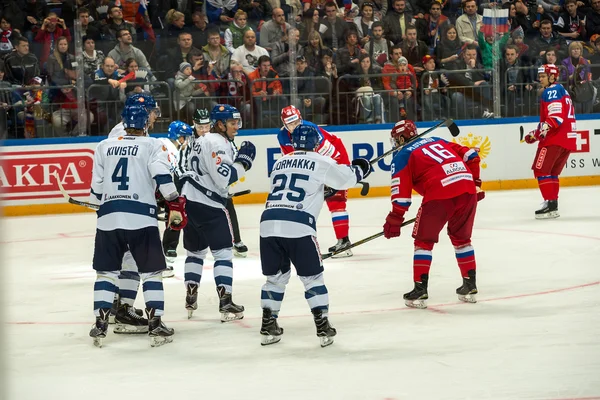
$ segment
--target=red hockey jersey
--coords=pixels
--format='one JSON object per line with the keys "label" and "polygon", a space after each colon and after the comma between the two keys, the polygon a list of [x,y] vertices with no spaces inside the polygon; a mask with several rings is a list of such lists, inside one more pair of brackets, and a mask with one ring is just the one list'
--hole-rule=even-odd
{"label": "red hockey jersey", "polygon": [[541,126],[544,122],[548,124],[550,128],[545,137],[540,139],[538,147],[543,147],[553,145],[559,146],[571,151],[576,150],[576,141],[577,137],[575,116],[573,103],[568,93],[561,84],[553,84],[544,90],[540,102],[540,123],[538,126],[538,134]]}
{"label": "red hockey jersey", "polygon": [[[301,123],[305,125],[309,124],[315,126],[321,135],[320,146],[316,149],[319,154],[332,158],[339,164],[350,165],[350,162],[348,154],[340,138],[328,132],[312,122],[304,121]],[[283,155],[285,155],[294,151],[291,141],[289,132],[283,126],[278,134],[278,139]]]}
{"label": "red hockey jersey", "polygon": [[423,196],[423,203],[433,200],[453,198],[464,193],[476,194],[475,179],[479,179],[480,169],[479,165],[480,159],[476,150],[436,137],[418,139],[406,145],[394,155],[391,166],[392,177],[391,196],[394,211],[403,213],[407,211],[411,203],[411,195],[413,189]]}

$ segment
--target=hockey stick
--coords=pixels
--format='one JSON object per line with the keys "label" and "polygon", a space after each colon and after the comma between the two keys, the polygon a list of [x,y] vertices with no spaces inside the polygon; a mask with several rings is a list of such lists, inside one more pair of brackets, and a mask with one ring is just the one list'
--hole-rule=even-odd
{"label": "hockey stick", "polygon": [[[435,130],[443,125],[447,126],[452,136],[456,137],[460,134],[460,130],[457,126],[452,119],[447,119],[442,121],[411,139],[411,141],[415,140]],[[388,151],[376,158],[370,161],[371,166],[376,163],[380,160],[384,158],[388,155],[398,150],[408,143],[404,143],[403,145],[397,146]]]}
{"label": "hockey stick", "polygon": [[520,143],[523,143],[524,141],[524,128],[521,124],[520,129]]}
{"label": "hockey stick", "polygon": [[99,205],[94,204],[77,200],[71,197],[65,189],[62,184],[57,172],[52,173],[52,175],[56,178],[59,189],[63,196],[68,202],[72,204],[89,208],[95,210],[99,210]]}
{"label": "hockey stick", "polygon": [[362,186],[360,193],[361,196],[367,196],[369,192],[370,186],[368,182],[359,182],[360,186],[361,184]]}
{"label": "hockey stick", "polygon": [[230,199],[232,197],[236,197],[244,195],[251,193],[251,191],[252,190],[248,189],[246,190],[245,190],[233,193],[229,195]]}
{"label": "hockey stick", "polygon": [[[322,255],[323,260],[327,259],[335,255],[343,252],[360,245],[368,242],[384,235],[383,231],[353,243],[349,246],[339,250],[332,252],[327,253]],[[417,218],[413,218],[406,221],[400,225],[403,227],[411,224],[415,222]]]}

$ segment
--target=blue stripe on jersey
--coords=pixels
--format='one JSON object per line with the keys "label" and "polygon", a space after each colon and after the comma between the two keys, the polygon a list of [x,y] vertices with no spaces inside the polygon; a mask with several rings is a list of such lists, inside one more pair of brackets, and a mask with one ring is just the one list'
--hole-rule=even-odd
{"label": "blue stripe on jersey", "polygon": [[[181,184],[187,183],[191,184],[194,188],[202,193],[208,197],[212,200],[226,206],[228,200],[211,191],[205,188],[192,178],[187,176],[181,179]],[[232,171],[235,170],[232,166]],[[235,173],[237,174],[237,170]]]}
{"label": "blue stripe on jersey", "polygon": [[100,193],[96,193],[92,188],[91,190],[91,194],[95,196],[98,200],[102,200],[102,194]]}
{"label": "blue stripe on jersey", "polygon": [[286,128],[282,127],[278,133],[277,136],[280,146],[292,146],[290,136]]}
{"label": "blue stripe on jersey", "polygon": [[171,175],[169,174],[163,174],[159,175],[156,175],[154,178],[158,186],[166,184],[174,182],[173,181],[173,179]]}
{"label": "blue stripe on jersey", "polygon": [[355,174],[358,183],[359,182],[362,180],[363,174],[362,169],[361,171],[360,167],[355,166],[351,166]]}
{"label": "blue stripe on jersey", "polygon": [[238,173],[236,168],[232,166],[230,166],[230,177],[228,183],[228,185],[230,185],[238,181]]}
{"label": "blue stripe on jersey", "polygon": [[97,212],[97,216],[101,217],[111,213],[120,212],[148,216],[153,218],[157,218],[157,206],[148,204],[135,201],[125,200],[113,200],[102,204]]}
{"label": "blue stripe on jersey", "polygon": [[543,91],[542,96],[543,101],[548,103],[558,101],[562,101],[562,98],[568,95],[565,88],[560,84],[555,84],[548,87]]}
{"label": "blue stripe on jersey", "polygon": [[428,138],[422,138],[410,141],[410,146],[407,142],[394,156],[392,162],[393,166],[392,171],[394,171],[394,175],[400,171],[405,168],[413,151],[420,147],[422,142],[429,143],[442,139],[435,137],[430,137]]}
{"label": "blue stripe on jersey", "polygon": [[310,214],[306,212],[297,210],[285,209],[268,209],[263,212],[261,218],[261,222],[266,221],[271,221],[276,220],[294,222],[310,226],[312,229],[316,230],[316,222],[314,217]]}

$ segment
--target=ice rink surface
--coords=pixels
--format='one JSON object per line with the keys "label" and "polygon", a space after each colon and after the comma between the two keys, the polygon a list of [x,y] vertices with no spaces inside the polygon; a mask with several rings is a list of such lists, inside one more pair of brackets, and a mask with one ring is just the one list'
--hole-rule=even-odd
{"label": "ice rink surface", "polygon": [[[174,343],[151,349],[146,335],[126,336],[109,334],[102,349],[94,348],[88,333],[94,318],[92,313],[94,272],[91,267],[96,215],[82,214],[4,219],[3,224],[4,273],[1,284],[8,307],[4,325],[10,400],[61,399],[360,399],[600,399],[600,187],[562,189],[559,203],[560,219],[537,221],[532,216],[541,200],[538,190],[491,192],[479,206],[473,240],[478,266],[478,304],[459,304],[454,291],[462,282],[451,245],[444,235],[434,250],[427,310],[406,309],[401,296],[412,288],[412,247],[411,228],[404,229],[400,238],[389,240],[381,238],[355,248],[353,258],[325,260],[325,279],[331,296],[330,319],[339,332],[334,345],[321,349],[299,279],[291,277],[279,321],[285,332],[281,343],[261,348],[259,334],[261,276],[258,250],[260,205],[237,206],[243,239],[250,249],[248,259],[234,259],[234,302],[246,306],[246,318],[239,322],[220,324],[211,261],[205,265],[197,314],[189,321],[184,306],[183,263],[185,256],[180,244],[175,278],[165,279],[167,325],[175,329]],[[351,239],[355,241],[380,231],[390,206],[388,198],[350,199]],[[324,208],[318,221],[319,240],[323,250],[335,243],[328,210]],[[406,217],[417,214],[418,197]],[[135,306],[144,308],[141,290]]]}

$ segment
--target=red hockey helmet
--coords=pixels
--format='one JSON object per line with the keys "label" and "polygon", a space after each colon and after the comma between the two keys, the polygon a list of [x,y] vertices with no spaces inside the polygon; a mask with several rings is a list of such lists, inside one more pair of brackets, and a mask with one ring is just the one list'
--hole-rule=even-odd
{"label": "red hockey helmet", "polygon": [[406,142],[410,140],[418,134],[417,129],[413,121],[409,120],[402,120],[397,122],[392,129],[391,133],[391,137],[393,141],[399,141],[399,137],[403,137]]}
{"label": "red hockey helmet", "polygon": [[554,81],[558,80],[559,74],[559,69],[553,64],[544,64],[538,68],[538,74],[540,74],[544,73],[548,75],[548,79],[550,76],[554,76]]}
{"label": "red hockey helmet", "polygon": [[298,120],[302,120],[301,112],[295,106],[291,105],[282,109],[281,114],[281,119],[284,125],[294,122]]}

